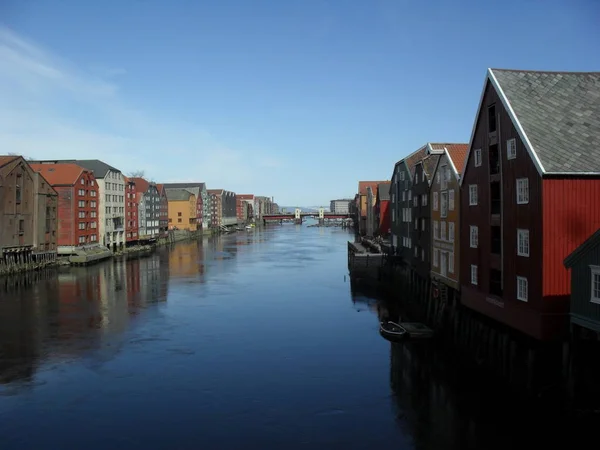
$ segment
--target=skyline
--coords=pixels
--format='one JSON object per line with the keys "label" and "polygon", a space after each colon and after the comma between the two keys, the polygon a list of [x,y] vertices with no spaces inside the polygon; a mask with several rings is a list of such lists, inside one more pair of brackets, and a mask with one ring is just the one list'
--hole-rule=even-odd
{"label": "skyline", "polygon": [[[124,5],[115,0],[93,4],[69,0],[59,3],[47,1],[12,2],[0,8],[0,98],[0,144],[3,153],[17,153],[38,159],[99,158],[127,173],[138,170],[161,182],[204,181],[210,187],[274,197],[280,205],[328,205],[331,199],[352,197],[359,179],[389,180],[394,163],[428,142],[468,142],[487,67],[567,71],[599,71],[598,62],[591,59],[600,40],[600,31],[594,25],[600,6],[590,1],[547,1],[543,10],[515,1],[505,2],[502,10],[472,2],[433,1],[426,9],[411,1],[350,1],[344,4],[323,1],[291,2],[257,1],[251,3],[230,0],[211,5],[184,2],[132,1]],[[486,26],[476,25],[482,36],[476,36],[471,25],[489,23],[492,14],[503,37],[492,39]]]}

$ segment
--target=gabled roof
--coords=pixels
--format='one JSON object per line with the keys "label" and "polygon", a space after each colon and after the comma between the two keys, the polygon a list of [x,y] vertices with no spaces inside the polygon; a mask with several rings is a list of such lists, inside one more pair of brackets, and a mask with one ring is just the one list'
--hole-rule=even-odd
{"label": "gabled roof", "polygon": [[550,174],[563,175],[600,175],[600,72],[552,72],[492,69],[488,69],[469,145],[470,152],[487,85],[489,82],[493,86],[526,148],[540,175]]}
{"label": "gabled roof", "polygon": [[132,181],[135,183],[136,187],[136,191],[139,193],[146,193],[151,185],[154,184],[141,177],[131,177],[128,179]]}
{"label": "gabled roof", "polygon": [[108,171],[116,172],[120,173],[121,171],[112,166],[111,166],[100,160],[94,159],[96,160],[75,160],[74,162],[79,165],[89,170],[93,170],[95,178],[104,178]]}
{"label": "gabled roof", "polygon": [[185,189],[167,189],[166,191],[167,199],[170,201],[189,201],[190,197],[194,194]]}
{"label": "gabled roof", "polygon": [[595,247],[600,246],[600,229],[599,229],[594,233],[585,241],[578,247],[564,260],[564,264],[567,269],[572,268],[576,264],[578,260]]}
{"label": "gabled roof", "polygon": [[164,183],[164,187],[167,188],[200,188],[200,190],[205,190],[207,185],[203,182],[183,182],[181,183]]}
{"label": "gabled roof", "polygon": [[359,181],[358,187],[358,191],[359,195],[366,195],[367,193],[367,188],[370,187],[374,192],[375,190],[379,184],[384,183],[387,181],[385,180],[381,180],[379,181]]}
{"label": "gabled roof", "polygon": [[223,194],[224,190],[222,189],[210,189],[206,191],[210,194],[219,195],[219,196]]}
{"label": "gabled roof", "polygon": [[377,194],[381,202],[382,201],[389,201],[390,199],[390,193],[389,193],[391,182],[382,182],[384,183],[380,183],[377,187]]}
{"label": "gabled roof", "polygon": [[88,170],[76,164],[67,163],[63,164],[47,164],[31,163],[30,165],[32,169],[42,175],[51,186],[73,186],[80,177],[83,172],[88,172]]}
{"label": "gabled roof", "polygon": [[0,155],[0,167],[1,167],[9,163],[18,158],[19,158],[19,156],[13,155]]}

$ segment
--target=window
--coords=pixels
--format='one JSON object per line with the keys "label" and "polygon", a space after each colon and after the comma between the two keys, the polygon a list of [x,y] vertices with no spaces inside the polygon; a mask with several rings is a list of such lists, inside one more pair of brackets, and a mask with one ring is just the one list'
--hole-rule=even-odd
{"label": "window", "polygon": [[447,239],[446,228],[446,223],[445,221],[441,221],[440,224],[440,239],[445,241]]}
{"label": "window", "polygon": [[392,222],[395,222],[395,210],[396,209],[392,208],[391,213],[392,218]]}
{"label": "window", "polygon": [[178,218],[178,223],[182,223],[182,218]]}
{"label": "window", "polygon": [[86,213],[84,212],[86,211],[79,211],[78,216],[80,218],[85,218]]}
{"label": "window", "polygon": [[93,180],[91,180],[90,183],[91,186],[94,186],[95,185],[95,181]]}
{"label": "window", "polygon": [[445,165],[441,167],[442,173],[443,175],[441,181],[441,188],[442,190],[446,190],[447,188],[447,184],[448,180],[446,174],[447,166]]}
{"label": "window", "polygon": [[97,223],[95,222],[91,222],[90,226],[92,229],[96,229],[97,227]]}
{"label": "window", "polygon": [[438,221],[434,221],[433,224],[434,225],[433,229],[434,239],[439,239],[439,223]]}
{"label": "window", "polygon": [[517,299],[523,301],[527,302],[528,300],[528,282],[527,278],[523,277],[517,276]]}
{"label": "window", "polygon": [[178,217],[181,217],[182,215],[182,213],[180,212],[178,212]]}
{"label": "window", "polygon": [[441,195],[441,212],[440,214],[442,218],[443,218],[447,217],[448,205],[448,193],[446,192],[442,192]]}
{"label": "window", "polygon": [[20,185],[18,183],[15,187],[15,200],[16,204],[20,204],[22,199],[22,190]]}
{"label": "window", "polygon": [[421,219],[421,230],[424,231],[425,231],[425,219]]}
{"label": "window", "polygon": [[96,197],[97,195],[96,191],[92,191],[94,190],[90,191],[91,198],[92,197]]}
{"label": "window", "polygon": [[477,265],[471,265],[471,284],[476,285],[478,284],[478,269]]}
{"label": "window", "polygon": [[403,181],[405,180],[405,174],[406,173],[402,172],[400,174],[400,180]]}
{"label": "window", "polygon": [[81,177],[80,183],[81,185],[85,185],[85,180],[82,178]]}
{"label": "window", "polygon": [[79,230],[85,230],[86,226],[85,228],[85,222],[79,222],[78,226]]}
{"label": "window", "polygon": [[414,248],[414,256],[417,257],[418,255],[418,248],[416,245]]}
{"label": "window", "polygon": [[455,207],[455,194],[454,190],[449,190],[448,193],[448,208],[450,211],[454,211]]}
{"label": "window", "polygon": [[419,219],[415,218],[414,223],[414,229],[417,230],[418,230],[418,220]]}
{"label": "window", "polygon": [[440,173],[438,173],[440,172],[436,173],[436,183],[439,184],[440,182]]}
{"label": "window", "polygon": [[434,192],[433,195],[433,209],[434,211],[438,211],[439,194],[438,192]]}
{"label": "window", "polygon": [[419,172],[415,172],[415,176],[414,183],[417,184],[418,184],[418,178],[419,180],[418,173]]}
{"label": "window", "polygon": [[470,247],[473,248],[477,248],[478,246],[478,227],[476,226],[470,226]]}
{"label": "window", "polygon": [[478,167],[482,165],[482,162],[481,149],[476,149],[474,155],[474,163],[475,167]]}
{"label": "window", "polygon": [[25,230],[25,223],[23,219],[22,219],[20,220],[19,221],[19,235],[23,235]]}
{"label": "window", "polygon": [[529,241],[529,230],[521,229],[517,229],[517,235],[518,239],[517,252],[518,256],[524,256],[529,257],[530,250]]}
{"label": "window", "polygon": [[78,240],[79,244],[85,243],[85,238],[84,236],[80,236]]}
{"label": "window", "polygon": [[454,242],[455,236],[455,226],[454,222],[449,222],[448,225],[448,238],[449,242]]}
{"label": "window", "polygon": [[593,303],[597,303],[600,304],[600,266],[590,266],[591,272],[591,297],[590,301]]}
{"label": "window", "polygon": [[412,200],[412,191],[410,190],[409,189],[408,194],[407,200],[410,201]]}
{"label": "window", "polygon": [[97,240],[97,236],[95,235],[91,235],[91,239],[89,239],[93,242],[95,242]]}
{"label": "window", "polygon": [[454,273],[454,253],[452,252],[448,252],[448,272],[450,273]]}
{"label": "window", "polygon": [[425,252],[423,248],[421,250],[421,257],[422,261],[425,261]]}
{"label": "window", "polygon": [[527,204],[529,201],[529,187],[527,178],[520,178],[516,180],[517,187],[516,185],[517,195],[517,204]]}
{"label": "window", "polygon": [[428,202],[428,198],[427,194],[422,194],[422,198],[421,200],[422,206],[427,206]]}
{"label": "window", "polygon": [[439,255],[439,250],[436,248],[434,248],[433,253],[433,261],[432,263],[434,267],[438,267]]}
{"label": "window", "polygon": [[478,204],[478,189],[477,185],[469,185],[469,204],[470,206],[474,206]]}
{"label": "window", "polygon": [[488,133],[492,133],[496,132],[497,127],[496,126],[496,116],[495,105],[491,105],[488,109]]}
{"label": "window", "polygon": [[402,191],[402,201],[405,201],[406,199],[406,192],[404,191]]}
{"label": "window", "polygon": [[514,138],[507,140],[507,149],[506,151],[507,159],[515,159],[516,157],[516,140],[517,139]]}
{"label": "window", "polygon": [[85,201],[83,200],[79,200],[78,203],[79,208],[84,208],[85,206]]}
{"label": "window", "polygon": [[97,201],[91,201],[90,203],[90,207],[95,208],[96,208],[97,203],[95,202]]}

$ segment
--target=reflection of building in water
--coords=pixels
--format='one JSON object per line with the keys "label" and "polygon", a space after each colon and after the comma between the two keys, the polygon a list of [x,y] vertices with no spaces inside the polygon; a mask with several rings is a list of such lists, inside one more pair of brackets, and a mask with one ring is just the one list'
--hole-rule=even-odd
{"label": "reflection of building in water", "polygon": [[165,258],[160,253],[139,260],[140,268],[140,292],[141,302],[144,304],[166,301],[168,284],[169,270],[168,262],[165,264]]}
{"label": "reflection of building in water", "polygon": [[203,242],[199,240],[194,240],[187,243],[180,243],[174,246],[170,251],[168,258],[169,273],[171,277],[193,277],[199,275],[203,275],[205,271],[205,258]]}

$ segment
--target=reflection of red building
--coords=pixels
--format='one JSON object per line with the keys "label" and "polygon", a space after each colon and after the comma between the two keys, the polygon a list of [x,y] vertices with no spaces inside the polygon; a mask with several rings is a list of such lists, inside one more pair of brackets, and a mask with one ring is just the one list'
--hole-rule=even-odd
{"label": "reflection of red building", "polygon": [[390,232],[390,212],[389,207],[390,195],[389,197],[390,182],[378,184],[375,207],[376,224],[377,230],[380,235],[388,235]]}
{"label": "reflection of red building", "polygon": [[255,195],[251,194],[236,194],[236,214],[238,221],[245,221],[249,219],[253,216],[253,208]]}
{"label": "reflection of red building", "polygon": [[126,222],[126,243],[138,241],[139,222],[138,221],[138,206],[136,184],[135,180],[131,178],[125,177],[125,188],[126,192],[125,199],[126,205],[125,210]]}
{"label": "reflection of red building", "polygon": [[140,259],[136,258],[127,262],[125,270],[126,271],[125,276],[127,297],[127,301],[130,308],[137,308],[141,303],[140,295],[141,287],[140,264]]}

